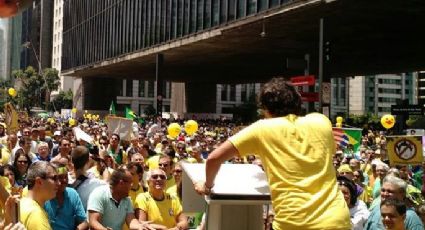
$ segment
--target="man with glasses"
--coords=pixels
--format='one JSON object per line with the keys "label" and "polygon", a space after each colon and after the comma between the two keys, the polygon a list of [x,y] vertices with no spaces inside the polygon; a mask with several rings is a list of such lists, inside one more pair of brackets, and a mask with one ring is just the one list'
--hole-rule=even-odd
{"label": "man with glasses", "polygon": [[161,155],[159,159],[159,163],[158,164],[160,169],[165,172],[167,177],[165,189],[166,192],[172,194],[176,195],[177,193],[177,186],[175,180],[173,176],[173,162],[171,158],[167,155]]}
{"label": "man with glasses", "polygon": [[188,228],[187,218],[183,213],[182,207],[177,196],[169,193],[165,192],[165,182],[167,178],[166,173],[160,169],[155,169],[148,172],[148,178],[149,192],[140,194],[136,199],[135,209],[136,211],[136,216],[139,221],[148,221],[152,222],[156,229],[167,229],[180,230]]}
{"label": "man with glasses", "polygon": [[[388,175],[383,179],[383,183],[381,189],[381,195],[376,200],[378,204],[379,204],[389,199],[395,199],[402,202],[405,202],[406,196],[407,183],[401,179],[394,176]],[[381,229],[385,229],[382,221],[380,205],[371,205],[371,212],[367,221],[364,229],[369,230]],[[411,209],[406,210],[406,217],[404,223],[405,229],[414,230],[423,230],[424,226],[417,214]]]}
{"label": "man with glasses", "polygon": [[128,225],[130,229],[156,229],[154,228],[149,228],[147,222],[140,223],[135,217],[133,207],[129,197],[129,193],[132,183],[132,176],[130,170],[123,166],[121,166],[112,173],[109,183],[109,186],[102,186],[95,189],[90,196],[87,207],[89,224],[91,229],[104,229],[121,230],[124,223]]}
{"label": "man with glasses", "polygon": [[53,229],[75,229],[80,230],[88,228],[88,224],[86,221],[87,217],[80,198],[77,192],[73,188],[67,187],[68,183],[68,171],[65,165],[60,165],[57,169],[58,177],[60,184],[57,191],[55,198],[48,201],[44,206],[44,208],[48,214],[49,220],[51,225]]}
{"label": "man with glasses", "polygon": [[48,230],[52,229],[49,223],[48,215],[43,208],[45,203],[49,200],[55,198],[60,182],[59,182],[57,173],[55,167],[51,163],[44,161],[40,161],[32,164],[29,168],[27,178],[28,192],[27,197],[22,198],[20,202],[20,221],[27,229]]}

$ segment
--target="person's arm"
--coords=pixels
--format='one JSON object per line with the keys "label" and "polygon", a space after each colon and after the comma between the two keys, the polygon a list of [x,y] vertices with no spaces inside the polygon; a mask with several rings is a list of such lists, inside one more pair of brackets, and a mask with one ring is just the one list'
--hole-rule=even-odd
{"label": "person's arm", "polygon": [[187,218],[182,212],[176,216],[176,223],[177,221],[176,227],[169,229],[176,230],[184,230],[188,229],[188,225]]}
{"label": "person's arm", "polygon": [[89,210],[88,214],[89,224],[90,229],[97,230],[109,230],[110,228],[105,227],[100,223],[102,219],[102,214],[98,212],[90,210]]}
{"label": "person's arm", "polygon": [[89,229],[89,225],[87,221],[84,221],[80,223],[76,228],[78,230],[87,230]]}
{"label": "person's arm", "polygon": [[209,190],[213,187],[215,178],[220,168],[222,163],[231,158],[240,154],[238,151],[230,141],[226,141],[217,148],[217,149],[212,152],[209,156],[206,163],[206,179],[205,183],[195,183],[195,190],[201,195],[205,194],[209,194]]}

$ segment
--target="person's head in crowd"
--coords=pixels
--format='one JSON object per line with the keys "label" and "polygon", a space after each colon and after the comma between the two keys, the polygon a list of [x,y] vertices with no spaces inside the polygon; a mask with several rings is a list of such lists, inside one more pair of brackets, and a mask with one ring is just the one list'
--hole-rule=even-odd
{"label": "person's head in crowd", "polygon": [[137,163],[143,167],[144,165],[144,158],[140,153],[136,153],[132,155],[130,159],[131,162],[133,162]]}
{"label": "person's head in crowd", "polygon": [[7,142],[8,148],[11,152],[13,148],[17,145],[18,139],[16,134],[14,133],[12,133],[7,136]]}
{"label": "person's head in crowd", "polygon": [[45,141],[46,137],[46,128],[44,126],[40,126],[38,129],[38,134],[39,140],[44,141]]}
{"label": "person's head in crowd", "polygon": [[390,175],[393,176],[401,178],[400,177],[400,171],[396,168],[390,168],[387,173],[386,175]]}
{"label": "person's head in crowd", "polygon": [[89,166],[89,151],[87,147],[83,146],[76,146],[71,152],[71,157],[74,168],[77,173],[79,171],[84,174],[88,168]]}
{"label": "person's head in crowd", "polygon": [[180,157],[184,156],[186,153],[186,144],[182,141],[178,141],[176,145],[176,154],[180,155],[178,156]]}
{"label": "person's head in crowd", "polygon": [[57,167],[56,172],[57,170],[57,176],[60,183],[60,184],[58,187],[57,195],[58,193],[63,194],[68,184],[68,169],[66,165],[62,164],[58,164]]}
{"label": "person's head in crowd", "polygon": [[170,156],[170,158],[174,159],[176,157],[176,153],[174,149],[171,145],[167,146],[166,146],[163,151],[163,154]]}
{"label": "person's head in crowd", "polygon": [[423,205],[419,205],[416,209],[416,212],[421,219],[422,223],[425,224],[425,204],[421,204]]}
{"label": "person's head in crowd", "polygon": [[102,136],[99,140],[99,148],[102,149],[106,149],[109,144],[108,140],[106,136]]}
{"label": "person's head in crowd", "polygon": [[149,192],[156,193],[162,193],[162,195],[165,191],[166,182],[167,178],[166,172],[165,172],[161,169],[153,169],[148,172],[147,180],[149,189]]}
{"label": "person's head in crowd", "polygon": [[354,183],[356,183],[358,185],[362,186],[365,181],[365,176],[364,178],[363,171],[361,170],[357,170],[353,171],[353,179]]}
{"label": "person's head in crowd", "polygon": [[63,129],[63,136],[69,138],[67,139],[72,140],[74,139],[74,135],[72,129],[68,127],[67,127]]}
{"label": "person's head in crowd", "polygon": [[341,161],[339,157],[335,155],[333,157],[333,165],[336,170],[340,167],[341,163]]}
{"label": "person's head in crowd", "polygon": [[234,156],[236,157],[233,157],[232,162],[234,164],[244,164],[244,162],[242,158],[238,156]]}
{"label": "person's head in crowd", "polygon": [[352,170],[355,171],[360,169],[360,161],[354,158],[352,158],[349,162],[349,164]]}
{"label": "person's head in crowd", "polygon": [[37,127],[33,127],[31,130],[31,138],[32,140],[37,141],[39,137],[39,131]]}
{"label": "person's head in crowd", "polygon": [[[103,149],[99,151],[99,158],[104,160],[102,161],[105,163],[105,167],[114,168],[115,168],[115,164],[114,160],[111,155],[109,155],[107,151],[104,149]],[[103,163],[101,162],[100,162],[98,163]],[[103,167],[102,170],[103,172]]]}
{"label": "person's head in crowd", "polygon": [[23,137],[30,137],[31,133],[31,130],[27,127],[25,127],[22,132]]}
{"label": "person's head in crowd", "polygon": [[289,83],[283,78],[273,78],[262,87],[259,95],[258,104],[263,111],[266,118],[271,117],[276,117],[285,116],[290,114],[301,115],[302,110],[301,105],[302,103],[300,95],[296,89]]}
{"label": "person's head in crowd", "polygon": [[59,153],[60,151],[61,155],[66,156],[64,155],[69,155],[71,151],[71,145],[70,140],[66,137],[65,137],[60,140],[59,149]]}
{"label": "person's head in crowd", "polygon": [[49,147],[47,143],[45,142],[39,142],[37,146],[37,153],[38,155],[40,160],[49,160],[49,156],[50,152],[49,151]]}
{"label": "person's head in crowd", "polygon": [[128,170],[124,164],[113,171],[112,174],[109,179],[109,183],[111,187],[111,192],[115,199],[119,202],[120,200],[125,198],[129,196],[129,192],[131,188],[131,186],[133,182],[133,178],[131,173],[129,169]]}
{"label": "person's head in crowd", "polygon": [[389,169],[388,165],[382,162],[378,162],[380,163],[377,163],[376,167],[376,171],[377,175],[381,180],[381,182],[386,175]]}
{"label": "person's head in crowd", "polygon": [[53,138],[55,142],[59,142],[62,137],[61,131],[57,130],[55,132],[54,130],[53,137]]}
{"label": "person's head in crowd", "polygon": [[174,164],[173,172],[173,176],[175,180],[176,184],[177,184],[181,183],[182,179],[182,170],[183,170],[180,162],[176,162],[178,163]]}
{"label": "person's head in crowd", "polygon": [[0,175],[5,177],[8,178],[9,182],[12,187],[14,186],[16,181],[15,178],[16,178],[15,171],[14,167],[10,165],[6,164],[0,168]]}
{"label": "person's head in crowd", "polygon": [[401,201],[405,201],[406,195],[407,183],[403,180],[397,177],[389,175],[384,178],[381,189],[381,201],[383,201],[387,199],[396,199]]}
{"label": "person's head in crowd", "polygon": [[406,181],[409,180],[409,170],[408,166],[404,165],[397,165],[396,167],[399,171],[400,178]]}
{"label": "person's head in crowd", "polygon": [[6,125],[4,123],[0,123],[0,137],[2,137],[6,135]]}
{"label": "person's head in crowd", "polygon": [[29,154],[31,149],[31,139],[27,137],[25,137],[19,140],[19,142],[20,147],[22,147],[25,152],[25,153]]}
{"label": "person's head in crowd", "polygon": [[344,198],[347,204],[350,208],[354,207],[357,201],[358,194],[357,193],[356,186],[352,180],[344,176],[339,176],[337,179],[340,189],[342,192],[344,196]]}
{"label": "person's head in crowd", "polygon": [[58,161],[57,162],[58,165],[62,165],[66,167],[67,168],[67,172],[72,172],[74,170],[73,165],[70,159],[70,157],[60,157]]}
{"label": "person's head in crowd", "polygon": [[258,166],[264,171],[264,168],[262,162],[260,158],[255,158],[255,160],[251,163]]}
{"label": "person's head in crowd", "polygon": [[117,149],[119,146],[120,142],[120,138],[118,134],[114,133],[115,134],[112,134],[110,138],[110,142],[109,146],[113,149]]}
{"label": "person's head in crowd", "polygon": [[402,201],[395,199],[388,199],[382,202],[381,201],[380,210],[381,214],[382,222],[384,225],[385,229],[394,230],[404,230],[405,228],[404,222],[406,218],[406,213],[407,209],[406,204]]}
{"label": "person's head in crowd", "polygon": [[16,150],[15,155],[14,163],[13,165],[19,174],[19,176],[22,176],[26,174],[29,167],[31,163],[31,161],[30,157],[26,154],[22,148],[18,148],[20,149]]}
{"label": "person's head in crowd", "polygon": [[55,167],[49,162],[43,161],[39,161],[32,164],[28,170],[27,181],[28,188],[33,194],[33,198],[34,196],[38,197],[34,200],[38,200],[42,201],[42,204],[47,201],[54,198],[58,189],[60,183],[58,180],[58,176]]}
{"label": "person's head in crowd", "polygon": [[187,152],[191,155],[190,156],[197,160],[202,159],[201,152],[201,148],[198,146],[193,146],[189,148]]}
{"label": "person's head in crowd", "polygon": [[247,163],[252,164],[252,162],[256,159],[255,155],[249,155],[246,157]]}
{"label": "person's head in crowd", "polygon": [[143,176],[144,170],[143,166],[142,166],[136,162],[131,162],[127,164],[127,168],[131,174],[132,176],[132,185],[134,186],[138,184],[140,184],[141,181],[143,185]]}
{"label": "person's head in crowd", "polygon": [[338,171],[339,176],[343,176],[351,180],[353,179],[353,171],[349,165],[347,164],[343,164],[338,168],[337,172]]}
{"label": "person's head in crowd", "polygon": [[167,155],[161,155],[158,162],[159,168],[165,172],[167,176],[167,178],[170,178],[172,176],[173,162],[171,158]]}

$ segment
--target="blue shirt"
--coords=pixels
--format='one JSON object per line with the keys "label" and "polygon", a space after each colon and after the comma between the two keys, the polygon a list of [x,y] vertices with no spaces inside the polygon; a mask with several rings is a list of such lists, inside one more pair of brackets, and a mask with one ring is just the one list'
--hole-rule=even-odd
{"label": "blue shirt", "polygon": [[[366,230],[381,230],[385,229],[383,224],[382,221],[380,210],[380,203],[379,205],[374,206],[371,212],[364,228]],[[424,226],[419,217],[413,210],[409,209],[407,209],[406,214],[406,218],[404,222],[405,229],[412,230],[423,230]]]}
{"label": "blue shirt", "polygon": [[50,224],[53,230],[72,230],[76,229],[76,226],[87,219],[87,217],[78,193],[72,188],[66,187],[64,193],[64,198],[62,206],[59,206],[58,202],[56,198],[49,201],[45,203],[44,208],[48,214]]}
{"label": "blue shirt", "polygon": [[118,202],[112,198],[111,189],[109,186],[101,186],[96,188],[95,188],[89,197],[87,206],[87,210],[97,212],[101,214],[101,224],[105,227],[109,227],[114,230],[121,230],[124,223],[127,215],[134,212],[131,202],[130,198],[126,197],[122,199]]}

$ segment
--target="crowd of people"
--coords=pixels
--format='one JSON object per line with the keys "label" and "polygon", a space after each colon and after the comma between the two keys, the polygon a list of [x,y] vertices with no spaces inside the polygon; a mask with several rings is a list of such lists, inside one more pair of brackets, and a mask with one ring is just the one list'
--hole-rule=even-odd
{"label": "crowd of people", "polygon": [[[267,175],[273,204],[264,208],[264,228],[277,230],[286,229],[396,229],[423,230],[425,219],[424,197],[425,193],[425,166],[390,165],[387,157],[385,133],[364,129],[360,149],[354,150],[352,145],[345,148],[336,147],[332,132],[332,124],[326,116],[316,113],[304,116],[300,114],[301,99],[294,88],[280,79],[275,79],[264,86],[260,94],[260,107],[265,110],[265,119],[260,120],[243,129],[228,119],[198,120],[199,128],[195,134],[190,135],[182,131],[174,138],[166,132],[171,120],[156,117],[132,127],[131,139],[125,142],[118,133],[111,133],[105,123],[81,118],[78,123],[72,125],[59,119],[31,118],[19,121],[19,130],[11,133],[4,123],[0,123],[0,200],[2,215],[1,229],[28,229],[32,230],[57,229],[176,229],[205,229],[205,213],[186,213],[182,205],[182,163],[206,163],[206,181],[194,183],[194,188],[200,194],[210,194],[214,186],[214,179],[222,163],[258,165]],[[93,138],[91,143],[75,134],[77,127]],[[183,126],[184,120],[173,120]]]}

